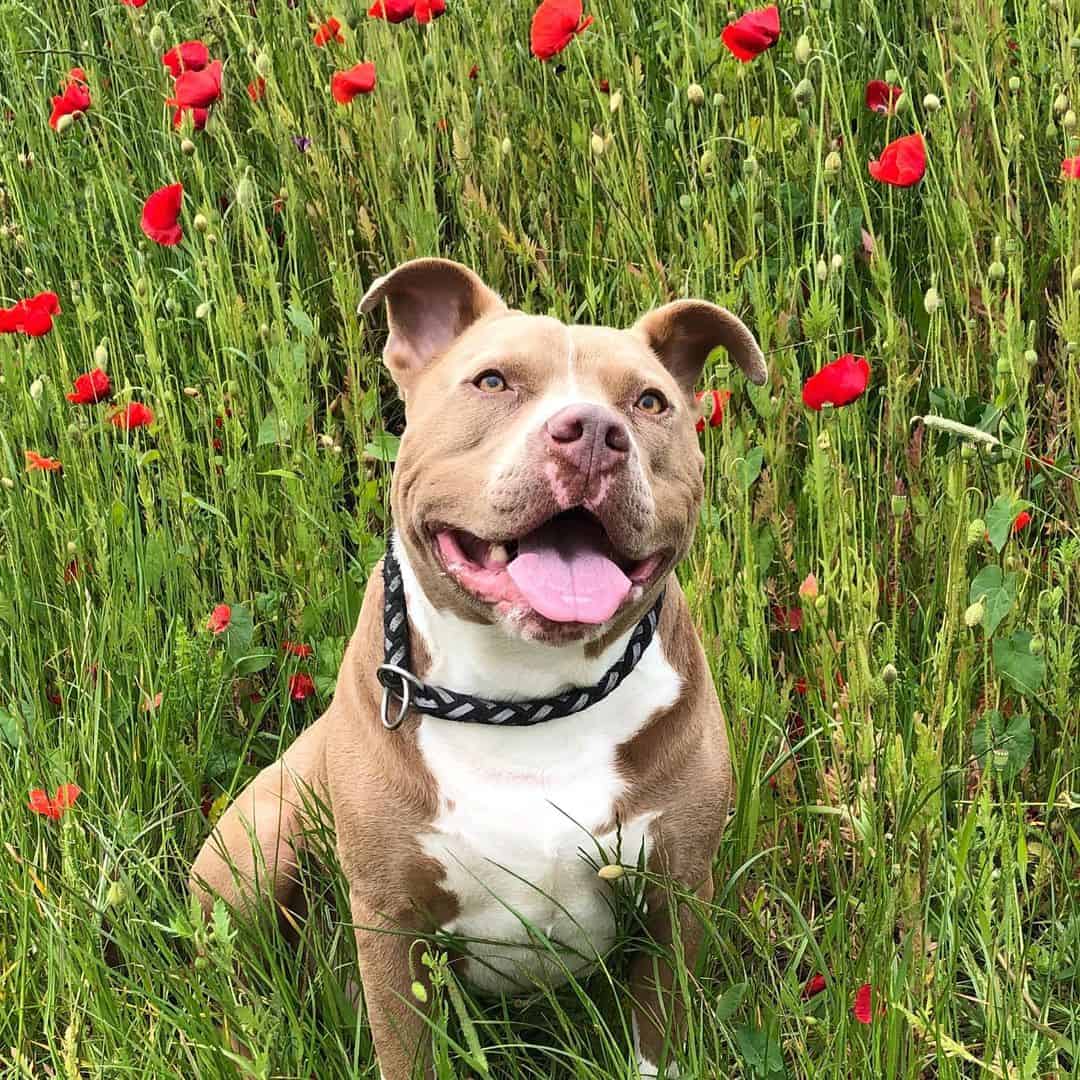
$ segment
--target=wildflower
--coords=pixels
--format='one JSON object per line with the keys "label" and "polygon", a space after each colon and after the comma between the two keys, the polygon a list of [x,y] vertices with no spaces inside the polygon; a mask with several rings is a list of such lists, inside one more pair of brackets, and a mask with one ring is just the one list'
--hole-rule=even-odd
{"label": "wildflower", "polygon": [[300,658],[309,658],[313,655],[314,651],[311,645],[291,641],[287,639],[283,641],[281,646],[282,650]]}
{"label": "wildflower", "polygon": [[29,794],[29,809],[38,814],[57,821],[75,802],[81,793],[81,789],[76,784],[70,783],[58,787],[55,796],[51,798],[43,789],[32,789]]}
{"label": "wildflower", "polygon": [[309,136],[302,135],[297,136],[293,136],[293,142],[297,149],[302,153],[306,153],[311,145],[312,141]]}
{"label": "wildflower", "polygon": [[802,991],[802,995],[803,1000],[808,1000],[823,992],[826,988],[827,983],[825,975],[816,972],[805,984]]}
{"label": "wildflower", "polygon": [[231,607],[225,603],[215,606],[207,622],[207,627],[213,634],[218,635],[225,631],[229,627],[231,620]]}
{"label": "wildflower", "polygon": [[162,56],[162,62],[169,70],[174,79],[179,77],[185,71],[201,71],[209,64],[209,52],[205,44],[198,40],[185,42],[172,48]]}
{"label": "wildflower", "polygon": [[800,586],[799,591],[799,596],[804,599],[814,599],[818,597],[819,593],[819,587],[816,577],[813,573],[809,573]]}
{"label": "wildflower", "polygon": [[127,431],[150,425],[154,422],[154,415],[151,409],[139,402],[131,402],[124,408],[112,414],[109,418],[109,422],[120,430]]}
{"label": "wildflower", "polygon": [[773,618],[778,629],[788,632],[798,632],[803,624],[803,613],[801,609],[796,607],[786,607],[776,604],[772,609]]}
{"label": "wildflower", "polygon": [[293,701],[301,702],[315,693],[314,683],[310,675],[304,672],[300,672],[290,676],[288,680],[289,694]]}
{"label": "wildflower", "polygon": [[775,45],[779,38],[781,30],[779,10],[775,4],[767,7],[746,13],[742,17],[727,25],[721,35],[723,43],[734,56],[743,63],[749,62]]}
{"label": "wildflower", "polygon": [[247,84],[247,93],[252,102],[256,102],[260,100],[265,96],[266,86],[266,81],[264,77],[259,77]]}
{"label": "wildflower", "polygon": [[1028,527],[1032,519],[1032,515],[1028,511],[1024,510],[1019,513],[1014,520],[1011,527],[1011,532],[1014,536],[1018,534]]}
{"label": "wildflower", "polygon": [[1061,164],[1061,174],[1063,178],[1074,180],[1080,180],[1080,156],[1064,159]]}
{"label": "wildflower", "polygon": [[804,385],[802,394],[804,405],[819,412],[823,405],[844,406],[854,401],[864,393],[869,381],[870,369],[866,357],[846,354],[824,367],[808,379]]}
{"label": "wildflower", "polygon": [[183,239],[183,230],[178,222],[183,196],[183,186],[179,182],[159,189],[149,196],[144,204],[140,223],[143,232],[152,240],[164,246],[174,246]]}
{"label": "wildflower", "polygon": [[359,63],[349,70],[336,72],[332,75],[331,86],[332,96],[339,104],[346,105],[350,104],[357,95],[371,93],[376,86],[376,75],[375,64],[370,62]]}
{"label": "wildflower", "polygon": [[26,471],[45,471],[49,472],[58,471],[62,468],[62,463],[57,459],[45,457],[32,450],[25,450]]}
{"label": "wildflower", "polygon": [[478,65],[474,63],[471,67],[468,73],[468,79],[475,81],[478,77],[479,73],[479,69]]}
{"label": "wildflower", "polygon": [[53,324],[53,317],[61,312],[58,297],[54,292],[41,292],[32,297],[21,300],[9,308],[0,308],[0,334],[20,332],[32,337],[41,337],[51,331]]}
{"label": "wildflower", "polygon": [[77,404],[93,404],[108,399],[111,393],[111,385],[109,375],[99,367],[87,373],[80,375],[75,379],[73,392],[67,394],[67,399],[71,402]]}
{"label": "wildflower", "polygon": [[[857,990],[853,1007],[853,1014],[856,1020],[863,1024],[871,1024],[873,1017],[873,991],[869,983],[864,983]],[[877,1009],[878,1015],[884,1015],[885,1010],[883,1005]]]}
{"label": "wildflower", "polygon": [[[174,109],[173,118],[173,128],[179,128],[183,122],[185,113],[191,114],[193,130],[198,131],[204,130],[209,117],[209,110],[206,108],[181,106]],[[191,148],[194,150],[194,143]]]}
{"label": "wildflower", "polygon": [[222,61],[215,60],[202,69],[196,71],[188,70],[181,73],[174,83],[173,98],[169,99],[169,104],[184,108],[207,108],[219,100],[221,95],[222,73]]}
{"label": "wildflower", "polygon": [[922,135],[915,133],[895,140],[886,146],[881,153],[880,158],[868,162],[868,169],[872,178],[889,185],[899,187],[907,187],[915,185],[923,178],[926,168],[926,156],[925,145]]}
{"label": "wildflower", "polygon": [[530,33],[530,45],[533,55],[545,62],[562,52],[576,36],[580,34],[593,23],[593,16],[583,17],[582,0],[543,0],[533,15]]}
{"label": "wildflower", "polygon": [[66,116],[84,113],[91,107],[91,99],[82,68],[74,68],[69,72],[68,79],[59,96],[53,96],[51,100],[52,110],[49,121],[50,127],[57,131],[61,119]]}
{"label": "wildflower", "polygon": [[891,116],[895,115],[899,101],[903,94],[902,87],[890,84],[881,80],[871,80],[866,84],[865,93],[865,101],[867,108],[874,112],[884,115]]}
{"label": "wildflower", "polygon": [[724,409],[731,396],[731,392],[726,390],[712,390],[700,393],[695,396],[695,400],[698,402],[701,413],[696,422],[696,429],[699,434],[704,431],[706,424],[710,427],[719,427],[723,420]]}
{"label": "wildflower", "polygon": [[344,45],[345,39],[341,29],[341,23],[337,18],[331,17],[317,28],[313,37],[314,44],[318,47],[322,48],[333,42]]}
{"label": "wildflower", "polygon": [[134,8],[140,8],[146,4],[147,0],[120,0],[121,4]]}
{"label": "wildflower", "polygon": [[419,24],[425,25],[446,12],[445,0],[375,0],[368,11],[369,17],[384,19],[394,24],[403,22],[414,16]]}

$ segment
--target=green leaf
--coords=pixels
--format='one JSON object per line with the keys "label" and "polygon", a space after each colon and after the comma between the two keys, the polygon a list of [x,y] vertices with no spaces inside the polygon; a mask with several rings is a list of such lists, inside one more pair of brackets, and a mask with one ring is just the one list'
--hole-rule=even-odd
{"label": "green leaf", "polygon": [[21,728],[17,717],[5,709],[0,708],[0,742],[13,750],[19,749],[22,739]]}
{"label": "green leaf", "polygon": [[364,457],[368,460],[391,463],[396,461],[400,443],[400,437],[383,432],[375,435],[364,447]]}
{"label": "green leaf", "polygon": [[257,436],[257,447],[269,445],[284,445],[288,443],[290,438],[290,426],[287,420],[278,417],[277,412],[271,411],[263,419],[260,423]]}
{"label": "green leaf", "polygon": [[1004,495],[998,497],[985,516],[989,538],[996,551],[1000,553],[1010,538],[1013,523],[1020,512],[1030,507],[1031,503],[1011,495]]}
{"label": "green leaf", "polygon": [[742,1057],[750,1073],[761,1078],[781,1077],[786,1075],[782,1052],[777,1040],[771,1037],[767,1031],[741,1026],[735,1030],[735,1038]]}
{"label": "green leaf", "polygon": [[764,462],[764,448],[756,447],[736,463],[736,475],[741,488],[744,492],[748,491],[760,475]]}
{"label": "green leaf", "polygon": [[266,669],[273,661],[275,657],[272,652],[257,651],[243,656],[236,660],[233,669],[233,674],[240,676],[249,675]]}
{"label": "green leaf", "polygon": [[725,1023],[738,1009],[745,997],[748,990],[748,982],[737,982],[728,988],[718,1001],[715,1011],[716,1019]]}
{"label": "green leaf", "polygon": [[165,555],[163,543],[158,533],[153,533],[147,539],[144,546],[142,561],[142,569],[145,586],[148,592],[154,592],[160,583],[165,567]]}
{"label": "green leaf", "polygon": [[999,566],[992,565],[983,568],[971,583],[969,591],[969,604],[977,603],[981,598],[985,604],[984,629],[987,636],[992,636],[996,629],[1012,608],[1015,601],[1016,589],[1016,574],[1003,575]]}
{"label": "green leaf", "polygon": [[993,642],[993,661],[996,672],[1022,694],[1029,694],[1039,690],[1045,678],[1046,672],[1046,660],[1044,655],[1033,655],[1030,650],[1032,635],[1025,630],[1017,630],[1006,639],[998,639]]}
{"label": "green leaf", "polygon": [[239,662],[246,657],[254,634],[254,625],[251,613],[243,606],[236,605],[231,607],[230,623],[221,636],[225,643],[227,655],[234,664]]}
{"label": "green leaf", "polygon": [[1000,772],[1007,782],[1018,774],[1031,757],[1034,741],[1028,717],[1015,715],[1006,720],[997,710],[989,710],[980,717],[973,732],[972,739],[973,751],[983,770],[991,768]]}
{"label": "green leaf", "polygon": [[312,337],[315,332],[315,327],[311,319],[303,310],[292,305],[286,309],[286,316],[289,321],[304,338]]}

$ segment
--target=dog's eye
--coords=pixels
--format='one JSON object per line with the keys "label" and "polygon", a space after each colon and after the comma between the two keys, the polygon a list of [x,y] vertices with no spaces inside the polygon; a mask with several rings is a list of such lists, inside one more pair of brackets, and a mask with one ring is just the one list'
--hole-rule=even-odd
{"label": "dog's eye", "polygon": [[496,394],[506,390],[507,386],[506,381],[500,373],[494,370],[487,370],[476,377],[473,381],[474,386],[486,393]]}
{"label": "dog's eye", "polygon": [[652,415],[658,415],[664,412],[667,408],[667,402],[663,395],[657,390],[650,389],[641,394],[636,404],[637,408]]}

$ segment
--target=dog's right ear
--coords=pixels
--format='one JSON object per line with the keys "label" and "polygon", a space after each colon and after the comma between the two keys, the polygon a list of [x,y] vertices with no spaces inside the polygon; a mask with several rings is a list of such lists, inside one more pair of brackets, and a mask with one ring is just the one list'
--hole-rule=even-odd
{"label": "dog's right ear", "polygon": [[506,304],[473,272],[457,262],[436,258],[424,258],[407,262],[373,282],[360,302],[358,313],[366,314],[385,298],[387,305],[389,333],[382,356],[404,398],[413,379],[432,361],[446,351],[461,334],[481,318],[506,309]]}

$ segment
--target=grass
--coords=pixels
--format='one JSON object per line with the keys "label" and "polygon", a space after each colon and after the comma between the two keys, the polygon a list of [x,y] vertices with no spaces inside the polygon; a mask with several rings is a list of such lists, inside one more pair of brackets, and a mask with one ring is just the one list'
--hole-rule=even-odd
{"label": "grass", "polygon": [[[529,2],[458,3],[427,32],[377,22],[341,4],[347,44],[316,50],[308,18],[334,13],[278,0],[71,4],[2,0],[0,17],[0,301],[55,289],[64,310],[46,338],[0,337],[0,1057],[9,1076],[234,1076],[230,1035],[251,1047],[255,1076],[378,1076],[363,1018],[348,1002],[354,954],[339,877],[329,874],[297,954],[271,926],[194,925],[184,898],[184,875],[214,813],[327,703],[366,580],[384,545],[392,452],[404,417],[379,363],[380,331],[353,314],[368,281],[408,256],[437,253],[465,260],[520,307],[619,326],[672,296],[705,295],[743,314],[769,353],[771,384],[757,392],[718,356],[706,385],[734,391],[722,427],[706,430],[707,494],[697,546],[681,572],[727,714],[737,771],[738,803],[720,854],[701,970],[678,972],[693,1018],[683,1066],[694,1077],[1049,1077],[1079,1073],[1080,1007],[1077,439],[1080,434],[1080,183],[1059,180],[1061,159],[1078,153],[1080,10],[1075,1],[847,0],[783,6],[780,44],[744,67],[720,46],[725,4],[590,2],[596,23],[550,65],[528,56]],[[591,982],[527,1003],[476,1001],[450,981],[441,989],[433,1032],[440,1077],[630,1077],[623,961],[616,955]],[[171,130],[162,51],[195,36],[226,61],[224,95],[204,133]],[[856,403],[817,415],[800,403],[804,378],[846,351],[869,357],[872,385]],[[97,362],[108,368],[117,401],[149,404],[155,425],[124,434],[105,422],[109,407],[69,405],[64,392]],[[930,165],[918,187],[894,190],[871,180],[866,165],[893,136],[923,131]],[[161,249],[139,233],[141,201],[174,180],[185,184],[182,245]],[[94,105],[60,135],[48,127],[49,101],[75,63],[85,68]],[[343,108],[329,98],[330,72],[364,59],[378,64],[376,92]],[[58,822],[30,813],[26,793],[71,781],[84,793]],[[895,118],[866,110],[864,83],[888,76],[906,90]],[[992,432],[1000,446],[912,422],[928,413]],[[228,644],[204,629],[211,608],[224,600],[239,616]],[[851,1013],[862,983],[885,1009],[864,1026]],[[314,675],[316,695],[294,704],[286,680],[300,670]],[[63,472],[26,472],[26,449],[61,459]],[[779,629],[777,607],[803,610],[798,631]],[[311,660],[282,653],[282,639],[311,643]],[[267,94],[253,103],[243,88],[262,73]],[[807,1001],[801,988],[818,972],[827,988]],[[816,601],[797,595],[809,572],[820,584]],[[1033,521],[1014,537],[1009,525],[1025,506]]]}

